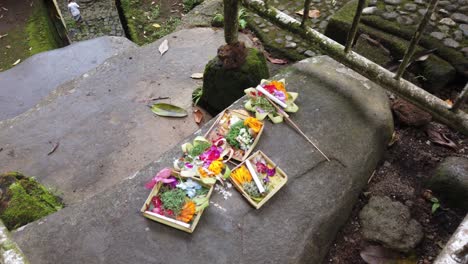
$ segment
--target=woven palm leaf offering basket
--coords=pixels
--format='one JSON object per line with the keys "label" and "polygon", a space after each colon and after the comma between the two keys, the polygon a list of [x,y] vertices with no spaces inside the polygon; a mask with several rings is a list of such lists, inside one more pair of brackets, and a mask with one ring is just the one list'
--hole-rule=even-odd
{"label": "woven palm leaf offering basket", "polygon": [[274,196],[287,182],[287,175],[270,159],[261,151],[257,151],[251,156],[232,170],[230,178],[231,181],[235,187],[247,200],[251,205],[257,209],[261,208],[264,204]]}
{"label": "woven palm leaf offering basket", "polygon": [[[174,161],[173,168],[165,168],[158,173],[146,184],[146,188],[152,190],[141,210],[143,216],[153,220],[184,231],[190,233],[194,231],[201,217],[204,210],[209,204],[209,200],[213,191],[213,187],[217,180],[222,180],[230,177],[230,169],[224,164],[227,160],[232,154],[232,150],[226,149],[212,144],[203,137],[196,137],[192,143],[186,143],[182,145],[183,155],[182,157]],[[223,160],[224,156],[228,158]]]}
{"label": "woven palm leaf offering basket", "polygon": [[253,117],[246,111],[242,109],[234,110],[230,110],[228,109],[221,113],[219,117],[205,135],[207,139],[213,142],[225,142],[227,146],[224,148],[231,148],[233,151],[232,159],[242,162],[248,157],[255,147],[259,140],[264,128],[263,122]]}

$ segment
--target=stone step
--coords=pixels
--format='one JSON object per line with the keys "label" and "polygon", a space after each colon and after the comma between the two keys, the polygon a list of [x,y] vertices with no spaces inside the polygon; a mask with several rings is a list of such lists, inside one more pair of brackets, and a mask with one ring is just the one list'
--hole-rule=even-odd
{"label": "stone step", "polygon": [[[300,92],[296,101],[301,110],[291,116],[331,159],[328,163],[320,154],[289,126],[283,123],[275,125],[268,122],[257,147],[271,157],[289,176],[289,181],[272,199],[259,210],[252,208],[235,189],[227,189],[233,195],[226,199],[216,190],[212,197],[212,206],[207,208],[194,233],[189,234],[146,219],[138,212],[149,194],[143,185],[161,169],[172,164],[181,153],[179,144],[171,144],[172,148],[156,160],[155,154],[145,159],[154,161],[132,176],[80,204],[66,208],[41,221],[30,224],[14,232],[14,238],[29,259],[34,263],[208,263],[321,263],[340,226],[345,223],[354,204],[384,152],[393,132],[393,121],[387,98],[383,90],[366,79],[326,56],[322,56],[302,61],[288,68],[274,78],[286,78],[289,90]],[[222,34],[200,29],[176,33],[177,41],[169,36],[171,50],[160,60],[158,55],[144,52],[120,68],[112,67],[113,63],[99,71],[103,77],[102,71],[117,72],[126,76],[132,84],[135,80],[133,71],[138,69],[133,61],[140,61],[142,56],[152,57],[155,61],[139,67],[159,69],[166,73],[152,73],[140,78],[144,80],[165,80],[167,75],[173,80],[184,80],[187,72],[199,70],[193,63],[206,56],[206,49],[211,49],[209,38],[211,34]],[[114,127],[106,121],[105,126],[111,126],[117,142],[126,142],[128,132],[122,132],[124,125]],[[115,110],[141,111],[137,105],[130,105],[119,102]],[[150,136],[142,139],[149,146],[140,153],[159,147]],[[113,89],[124,84],[108,83],[107,78],[101,78],[101,84]],[[204,133],[210,126],[211,122],[203,127],[201,131],[187,137],[184,142]],[[157,119],[159,126],[155,124],[154,129],[166,125],[163,119]],[[231,106],[237,108],[242,107],[243,99]],[[105,119],[118,120],[119,115],[114,115]],[[180,99],[185,92],[176,88]],[[197,41],[190,37],[194,33],[198,34]],[[99,134],[111,135],[105,130]],[[79,149],[93,150],[85,146]],[[144,111],[138,117],[146,116]],[[147,46],[146,51],[153,49]]]}
{"label": "stone step", "polygon": [[[182,139],[191,134],[199,128],[191,115],[191,92],[202,83],[189,77],[192,73],[203,72],[206,63],[216,55],[217,48],[224,43],[223,32],[208,29],[183,30],[165,37],[169,42],[169,51],[161,56],[158,50],[162,40],[138,49],[133,49],[110,59],[98,67],[70,82],[64,84],[31,110],[13,119],[0,121],[0,167],[4,171],[20,171],[27,175],[34,176],[42,183],[59,191],[66,204],[72,204],[92,196],[128,177],[147,164],[156,159]],[[170,103],[183,107],[190,113],[188,117],[179,119],[158,117],[154,116],[143,100],[154,97],[169,97],[169,99],[157,101]],[[47,155],[58,142],[59,145],[53,154]],[[205,120],[209,120],[211,116],[205,114]]]}
{"label": "stone step", "polygon": [[62,84],[67,82],[83,74],[96,67],[109,58],[127,50],[138,47],[134,43],[125,38],[117,37],[101,37],[91,40],[74,43],[74,44],[63,48],[41,53],[31,57],[10,70],[0,73],[0,120],[12,118],[28,110],[38,103],[52,91]]}

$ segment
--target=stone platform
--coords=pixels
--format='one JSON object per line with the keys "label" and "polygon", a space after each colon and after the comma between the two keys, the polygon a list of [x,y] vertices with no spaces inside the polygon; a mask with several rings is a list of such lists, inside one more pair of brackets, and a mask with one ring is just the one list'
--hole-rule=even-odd
{"label": "stone platform", "polygon": [[[393,121],[386,95],[382,90],[366,79],[327,57],[317,57],[300,62],[285,70],[274,78],[286,78],[289,90],[299,92],[299,97],[296,101],[301,111],[291,116],[307,134],[314,138],[324,152],[332,159],[328,162],[291,128],[285,124],[274,125],[268,122],[257,147],[271,157],[290,176],[287,185],[259,210],[252,208],[235,189],[227,189],[233,195],[226,200],[217,190],[213,195],[211,206],[207,208],[194,234],[188,234],[144,218],[139,212],[149,192],[143,188],[144,184],[163,167],[170,166],[181,153],[179,144],[171,144],[171,149],[161,156],[151,155],[143,160],[155,160],[137,173],[80,204],[66,208],[40,221],[28,225],[14,232],[14,238],[32,263],[220,263],[320,263],[339,229],[347,219],[355,201],[381,158],[393,131]],[[175,47],[169,44],[172,49],[161,59],[167,65],[175,65],[195,71],[197,65],[187,66],[190,62],[184,58],[203,56],[208,36],[198,32],[199,38],[196,44],[201,50],[190,49],[193,42],[184,42]],[[133,83],[136,90],[140,85],[132,82],[132,70],[150,53],[141,53],[126,64],[126,68],[114,67],[112,62],[101,70],[109,73],[101,76],[129,75],[127,84]],[[123,112],[110,113],[105,122],[113,132],[101,131],[107,137],[114,133],[122,138],[115,143],[126,142],[126,125],[133,127],[139,125],[137,119],[130,124],[112,124],[112,120],[118,121]],[[182,79],[184,75],[167,68],[166,75],[147,74],[142,80],[164,80],[167,75],[177,80]],[[133,131],[134,137],[149,146],[141,151],[164,147],[157,145],[152,140],[160,134],[153,133],[141,138]],[[141,118],[145,115],[137,105],[127,105],[118,100],[113,109],[123,108],[127,111],[137,111]],[[106,83],[100,78],[103,83],[99,87],[113,89],[124,85],[116,83]],[[167,38],[188,39],[188,32],[181,31]],[[201,131],[189,136],[181,142],[190,140],[206,131],[211,124],[207,123]],[[74,151],[91,151],[92,145],[77,147]],[[156,129],[168,125],[159,120],[152,127]],[[159,67],[155,63],[139,66],[147,69]],[[172,124],[178,132],[181,124],[174,120]],[[242,99],[231,107],[241,107]],[[170,82],[163,86],[171,89]],[[88,80],[79,80],[85,84]],[[81,93],[77,88],[75,94]]]}

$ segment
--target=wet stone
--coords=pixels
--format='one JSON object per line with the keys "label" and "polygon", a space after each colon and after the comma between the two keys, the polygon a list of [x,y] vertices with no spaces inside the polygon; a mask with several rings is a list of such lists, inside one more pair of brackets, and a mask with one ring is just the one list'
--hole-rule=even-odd
{"label": "wet stone", "polygon": [[306,49],[302,47],[299,47],[295,50],[297,50],[297,52],[302,54]]}
{"label": "wet stone", "polygon": [[417,4],[421,5],[425,5],[427,3],[423,0],[415,0],[414,2]]}
{"label": "wet stone", "polygon": [[401,3],[401,0],[385,0],[383,1],[387,4],[393,5],[397,5]]}
{"label": "wet stone", "polygon": [[387,20],[392,20],[396,19],[397,16],[398,18],[398,13],[396,12],[386,12],[382,14],[382,17]]}
{"label": "wet stone", "polygon": [[386,5],[385,8],[386,11],[391,12],[395,10],[395,7],[390,5]]}
{"label": "wet stone", "polygon": [[450,12],[444,9],[440,9],[439,8],[438,13],[445,15],[450,15]]}
{"label": "wet stone", "polygon": [[399,24],[406,25],[410,25],[414,23],[413,19],[409,18],[411,17],[405,16],[399,16],[401,17],[397,17],[397,21]]}
{"label": "wet stone", "polygon": [[370,15],[375,14],[378,10],[379,9],[375,6],[371,6],[373,7],[368,7],[364,8],[362,14],[365,15]]}
{"label": "wet stone", "polygon": [[445,1],[439,1],[438,6],[446,6],[451,4],[451,2],[449,1],[443,0]]}
{"label": "wet stone", "polygon": [[435,21],[437,18],[438,17],[434,14],[436,13],[432,13],[430,19],[430,20]]}
{"label": "wet stone", "polygon": [[468,6],[463,6],[459,8],[458,11],[465,13],[468,13]]}
{"label": "wet stone", "polygon": [[452,26],[456,26],[456,23],[450,18],[444,18],[440,20],[439,23],[443,25]]}
{"label": "wet stone", "polygon": [[293,37],[289,35],[288,35],[284,38],[288,41],[292,41],[293,39]]}
{"label": "wet stone", "polygon": [[463,41],[463,32],[461,30],[457,30],[453,32],[453,36],[454,40],[459,41]]}
{"label": "wet stone", "polygon": [[460,46],[459,42],[455,41],[454,39],[448,38],[443,41],[444,45],[451,48],[458,48]]}
{"label": "wet stone", "polygon": [[461,23],[468,24],[468,16],[460,13],[454,13],[453,15],[452,13],[451,19],[456,22]]}
{"label": "wet stone", "polygon": [[279,44],[281,44],[285,41],[282,40],[284,39],[279,38],[275,39],[275,42]]}
{"label": "wet stone", "polygon": [[448,5],[444,8],[451,12],[456,11],[458,9],[458,5]]}
{"label": "wet stone", "polygon": [[377,0],[370,0],[368,4],[368,6],[376,6],[377,4]]}
{"label": "wet stone", "polygon": [[288,42],[287,44],[286,42],[285,48],[293,49],[297,47],[297,44],[294,42]]}
{"label": "wet stone", "polygon": [[325,29],[328,24],[328,22],[326,21],[322,21],[319,26],[320,29]]}
{"label": "wet stone", "polygon": [[263,32],[268,33],[270,30],[267,28],[262,29]]}
{"label": "wet stone", "polygon": [[433,32],[429,35],[439,40],[441,40],[445,38],[446,36],[446,34],[441,32]]}
{"label": "wet stone", "polygon": [[416,11],[417,9],[417,5],[412,3],[408,3],[404,5],[404,9],[408,11]]}
{"label": "wet stone", "polygon": [[441,32],[446,33],[447,33],[451,30],[450,29],[448,26],[444,25],[440,25],[437,27]]}
{"label": "wet stone", "polygon": [[259,25],[260,28],[265,28],[266,26],[266,25],[262,23],[262,24]]}
{"label": "wet stone", "polygon": [[468,35],[468,24],[461,24],[460,26],[459,24],[459,28],[463,33],[466,38]]}
{"label": "wet stone", "polygon": [[316,53],[310,50],[306,50],[304,53],[305,56],[310,57],[316,56]]}

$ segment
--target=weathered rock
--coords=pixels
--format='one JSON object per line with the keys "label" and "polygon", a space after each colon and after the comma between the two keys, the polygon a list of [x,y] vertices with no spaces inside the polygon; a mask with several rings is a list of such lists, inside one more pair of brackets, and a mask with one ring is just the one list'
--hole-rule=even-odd
{"label": "weathered rock", "polygon": [[405,252],[409,251],[416,246],[422,240],[423,236],[422,226],[415,220],[411,218],[410,211],[408,207],[399,202],[393,201],[388,197],[373,196],[368,203],[359,213],[359,217],[361,225],[361,232],[366,240],[378,242],[389,248]]}
{"label": "weathered rock", "polygon": [[444,18],[440,20],[439,23],[443,25],[451,26],[455,26],[457,24],[450,18]]}
{"label": "weathered rock", "polygon": [[288,42],[287,44],[286,42],[285,48],[293,49],[297,47],[297,44],[294,42]]}
{"label": "weathered rock", "polygon": [[432,120],[432,116],[428,113],[418,108],[412,104],[402,99],[397,99],[392,105],[393,112],[399,121],[404,124],[410,126],[421,126],[426,125]]}
{"label": "weathered rock", "polygon": [[308,56],[306,57],[311,57],[316,56],[316,52],[315,54],[314,52],[310,50],[306,50],[304,53],[304,55]]}
{"label": "weathered rock", "polygon": [[463,41],[463,32],[461,30],[457,30],[453,32],[453,36],[454,40],[458,42]]}
{"label": "weathered rock", "polygon": [[378,10],[379,9],[375,6],[371,6],[373,7],[368,7],[364,8],[362,14],[365,15],[370,15],[375,14]]}
{"label": "weathered rock", "polygon": [[439,40],[441,40],[445,38],[446,36],[446,34],[441,32],[433,32],[429,35]]}
{"label": "weathered rock", "polygon": [[468,16],[464,14],[459,13],[455,13],[451,15],[451,19],[456,22],[461,23],[468,24]]}
{"label": "weathered rock", "polygon": [[410,25],[414,23],[413,19],[409,18],[411,17],[405,16],[399,16],[398,18],[397,16],[397,21],[399,24],[406,25]]}
{"label": "weathered rock", "polygon": [[447,38],[446,40],[445,38],[443,42],[445,46],[452,48],[458,48],[460,45],[460,43],[451,38]]}
{"label": "weathered rock", "polygon": [[244,90],[250,87],[254,87],[260,83],[261,79],[266,79],[269,77],[269,73],[265,58],[262,52],[255,49],[249,48],[247,58],[244,64],[238,69],[225,69],[222,62],[217,56],[207,64],[204,72],[203,87],[203,94],[200,101],[200,104],[208,108],[210,112],[214,113],[222,111],[224,109],[244,95]]}
{"label": "weathered rock", "polygon": [[461,50],[464,54],[465,57],[468,57],[468,47],[466,47]]}
{"label": "weathered rock", "polygon": [[394,20],[398,17],[398,13],[396,12],[384,12],[383,14],[382,12],[382,17],[385,19],[390,20]]}
{"label": "weathered rock", "polygon": [[436,169],[435,174],[428,180],[427,187],[433,191],[437,196],[441,198],[443,202],[450,206],[468,209],[468,159],[461,157],[448,157],[441,162]]}
{"label": "weathered rock", "polygon": [[425,0],[414,0],[415,3],[421,5],[425,5],[426,4]]}
{"label": "weathered rock", "polygon": [[184,16],[182,18],[181,23],[176,30],[197,27],[210,27],[213,19],[216,14],[223,14],[223,0],[204,0],[201,4],[197,6]]}
{"label": "weathered rock", "polygon": [[460,31],[461,29],[463,33],[466,38],[468,35],[468,24],[461,24],[460,26],[459,24]]}
{"label": "weathered rock", "polygon": [[401,0],[385,0],[383,1],[387,4],[395,5],[399,5],[401,2]]}
{"label": "weathered rock", "polygon": [[[322,56],[299,62],[273,78],[286,78],[289,90],[300,92],[296,102],[300,107],[300,111],[291,116],[308,135],[313,135],[323,151],[333,158],[329,163],[301,137],[285,124],[274,125],[266,121],[264,133],[257,147],[269,155],[288,175],[288,183],[260,210],[253,209],[235,189],[227,189],[233,196],[225,200],[217,190],[213,193],[211,206],[206,209],[194,234],[186,234],[167,226],[146,219],[138,213],[149,192],[144,190],[144,183],[163,167],[170,166],[175,158],[181,155],[180,145],[176,144],[174,148],[127,180],[99,194],[79,205],[66,208],[47,218],[42,224],[34,223],[15,233],[14,237],[27,256],[38,264],[67,262],[67,264],[100,262],[111,263],[208,263],[265,263],[321,263],[338,230],[346,221],[358,196],[385,150],[392,133],[392,120],[386,96],[383,90],[353,71],[330,59]],[[191,140],[197,135],[204,134],[211,124],[206,124],[198,134],[190,136],[187,140]],[[233,108],[243,107],[241,99]]]}
{"label": "weathered rock", "polygon": [[408,11],[416,11],[417,9],[417,5],[412,3],[408,3],[404,5],[404,9]]}

